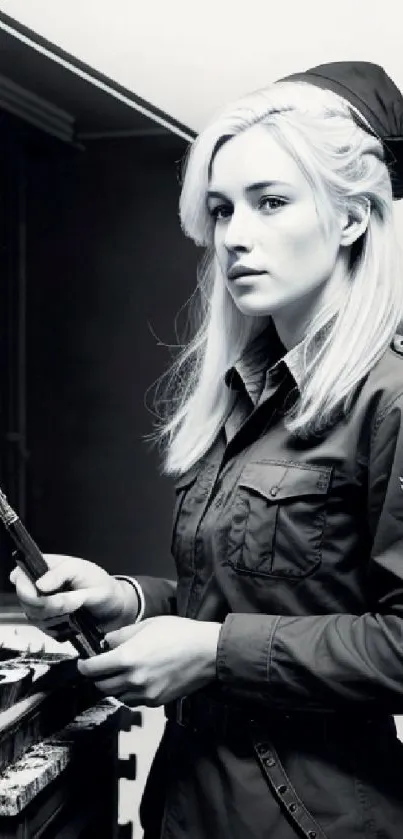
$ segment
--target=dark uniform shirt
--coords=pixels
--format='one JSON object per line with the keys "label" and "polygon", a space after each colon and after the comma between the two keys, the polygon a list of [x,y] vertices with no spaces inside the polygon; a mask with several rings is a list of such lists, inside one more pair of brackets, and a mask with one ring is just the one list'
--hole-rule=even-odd
{"label": "dark uniform shirt", "polygon": [[208,453],[177,481],[172,544],[178,583],[138,576],[145,598],[145,617],[170,612],[196,619],[222,622],[217,655],[217,680],[195,698],[236,708],[242,715],[237,734],[206,736],[169,721],[149,777],[141,812],[146,839],[247,839],[349,839],[356,836],[400,839],[403,834],[403,747],[397,737],[392,715],[403,713],[403,356],[398,338],[359,386],[348,415],[322,436],[299,442],[285,428],[284,413],[297,393],[302,361],[302,346],[287,354],[269,327],[226,375],[226,385],[234,390],[234,403],[223,430]]}

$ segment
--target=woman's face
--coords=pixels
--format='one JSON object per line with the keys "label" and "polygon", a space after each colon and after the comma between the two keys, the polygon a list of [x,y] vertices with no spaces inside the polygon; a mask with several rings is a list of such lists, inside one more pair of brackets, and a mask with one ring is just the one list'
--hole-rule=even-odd
{"label": "woman's face", "polygon": [[236,305],[246,315],[272,315],[274,319],[292,314],[293,319],[308,318],[330,277],[334,274],[340,250],[341,227],[335,223],[332,232],[326,237],[320,224],[311,187],[295,161],[278,143],[262,125],[256,125],[226,142],[219,150],[214,158],[207,199],[209,211],[215,220],[214,245],[217,258],[229,291]]}

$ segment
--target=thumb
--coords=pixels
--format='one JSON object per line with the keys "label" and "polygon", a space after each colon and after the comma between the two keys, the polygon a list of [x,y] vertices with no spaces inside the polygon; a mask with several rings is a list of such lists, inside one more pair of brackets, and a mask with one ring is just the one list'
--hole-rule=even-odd
{"label": "thumb", "polygon": [[137,624],[132,624],[110,632],[105,635],[105,639],[110,649],[114,649],[141,632],[144,627],[145,621]]}

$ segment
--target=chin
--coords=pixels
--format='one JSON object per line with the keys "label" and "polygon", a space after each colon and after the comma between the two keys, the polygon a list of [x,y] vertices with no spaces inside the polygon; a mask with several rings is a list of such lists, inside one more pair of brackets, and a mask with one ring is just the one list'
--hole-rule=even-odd
{"label": "chin", "polygon": [[270,303],[257,299],[253,300],[252,294],[249,298],[241,296],[236,299],[234,297],[234,302],[236,306],[241,313],[249,316],[262,317],[268,317],[274,314],[285,305]]}

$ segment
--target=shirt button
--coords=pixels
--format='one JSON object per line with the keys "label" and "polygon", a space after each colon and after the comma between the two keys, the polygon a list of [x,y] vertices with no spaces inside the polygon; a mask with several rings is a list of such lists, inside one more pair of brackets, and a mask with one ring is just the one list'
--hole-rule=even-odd
{"label": "shirt button", "polygon": [[[285,784],[281,784],[277,789],[278,793],[282,795],[287,791],[287,787]],[[309,838],[311,839],[311,837]]]}
{"label": "shirt button", "polygon": [[309,832],[308,830],[308,835],[309,839],[316,839],[317,835],[316,831],[310,830]]}
{"label": "shirt button", "polygon": [[278,486],[275,486],[270,489],[270,494],[273,498],[274,497],[277,495],[278,491]]}
{"label": "shirt button", "polygon": [[297,804],[294,802],[292,802],[289,806],[290,813],[291,812],[295,812],[297,808]]}
{"label": "shirt button", "polygon": [[275,761],[273,757],[271,756],[269,756],[269,757],[264,760],[266,761],[264,761],[267,766],[271,767],[275,766]]}

